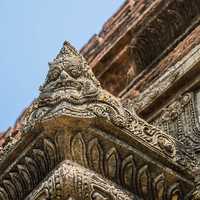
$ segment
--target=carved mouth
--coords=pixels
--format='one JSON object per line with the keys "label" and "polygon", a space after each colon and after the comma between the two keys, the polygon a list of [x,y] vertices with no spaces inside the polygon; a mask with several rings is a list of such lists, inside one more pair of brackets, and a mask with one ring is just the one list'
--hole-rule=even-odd
{"label": "carved mouth", "polygon": [[47,93],[48,94],[50,92],[64,90],[71,89],[79,91],[82,89],[82,84],[79,82],[72,80],[68,80],[62,81],[64,80],[60,81],[60,80],[58,81],[54,81],[52,84],[52,82],[46,85],[40,89],[43,93]]}
{"label": "carved mouth", "polygon": [[45,96],[41,96],[39,100],[39,107],[41,107],[46,105],[50,106],[55,104],[55,103],[59,101],[60,98],[59,97]]}
{"label": "carved mouth", "polygon": [[55,91],[57,91],[63,89],[75,89],[79,91],[82,89],[82,85],[78,82],[76,82],[72,80],[65,80],[67,81],[58,82],[55,86]]}

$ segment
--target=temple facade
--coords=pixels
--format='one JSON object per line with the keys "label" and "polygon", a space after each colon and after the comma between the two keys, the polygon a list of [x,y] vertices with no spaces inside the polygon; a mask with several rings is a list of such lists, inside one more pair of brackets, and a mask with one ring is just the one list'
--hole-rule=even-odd
{"label": "temple facade", "polygon": [[199,0],[126,0],[119,10],[105,23],[100,33],[93,36],[79,53],[69,42],[64,42],[63,46],[53,61],[49,63],[49,69],[46,79],[40,89],[40,94],[16,121],[14,127],[7,130],[0,138],[0,200],[125,200],[200,200],[200,4]]}

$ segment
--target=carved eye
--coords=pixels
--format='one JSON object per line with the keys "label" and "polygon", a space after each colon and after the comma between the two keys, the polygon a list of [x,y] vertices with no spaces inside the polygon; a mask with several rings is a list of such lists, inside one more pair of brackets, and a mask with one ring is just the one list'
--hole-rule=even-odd
{"label": "carved eye", "polygon": [[57,79],[59,77],[60,73],[60,69],[56,68],[55,68],[49,72],[48,77],[49,81],[53,81]]}

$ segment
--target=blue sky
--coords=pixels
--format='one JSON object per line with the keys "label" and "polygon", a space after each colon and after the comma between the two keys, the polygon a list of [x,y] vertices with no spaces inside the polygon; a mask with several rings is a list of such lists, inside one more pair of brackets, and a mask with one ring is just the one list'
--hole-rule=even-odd
{"label": "blue sky", "polygon": [[1,27],[0,32],[0,114],[0,131],[2,131],[13,125],[16,119],[25,107],[29,105],[32,100],[38,95],[38,89],[44,80],[48,67],[47,63],[55,57],[61,47],[64,40],[70,41],[76,48],[80,49],[90,38],[94,33],[98,33],[104,23],[120,6],[125,1],[121,0],[66,0],[0,0],[0,23]]}

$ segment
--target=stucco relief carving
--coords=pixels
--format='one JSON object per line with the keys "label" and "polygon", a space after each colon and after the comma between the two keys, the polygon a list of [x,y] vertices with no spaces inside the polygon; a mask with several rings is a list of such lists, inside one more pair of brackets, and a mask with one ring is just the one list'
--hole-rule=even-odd
{"label": "stucco relief carving", "polygon": [[[55,133],[54,140],[48,137],[39,138],[35,138],[35,144],[32,144],[32,149],[26,149],[26,153],[23,152],[23,157],[16,162],[14,166],[11,165],[7,172],[0,174],[0,200],[21,200],[25,198],[49,172],[55,168],[56,164],[62,161],[63,159],[62,149],[62,145],[59,140],[61,136]],[[41,200],[45,193],[41,193]]]}
{"label": "stucco relief carving", "polygon": [[[110,181],[91,171],[86,169],[75,163],[67,160],[63,162],[54,170],[52,172],[25,200],[53,200],[57,199],[78,200],[136,200],[141,198],[126,191],[120,187]],[[148,167],[144,166],[139,173],[140,175],[141,186],[140,187],[143,191],[142,199],[163,199],[170,200],[174,198],[177,199],[182,199],[183,197],[178,182],[170,187],[167,193],[164,192],[165,182],[164,184],[165,179],[162,174],[156,178],[153,184],[155,187],[153,193],[149,193],[146,189],[146,181],[148,181],[148,173],[147,168]]]}
{"label": "stucco relief carving", "polygon": [[78,200],[135,200],[139,198],[135,197],[130,193],[117,186],[113,183],[97,174],[84,168],[79,165],[69,161],[63,161],[60,166],[51,173],[49,177],[47,177],[45,181],[43,181],[41,185],[26,198],[26,200],[53,200],[57,199]]}
{"label": "stucco relief carving", "polygon": [[[156,198],[166,200],[176,194],[180,199],[183,195],[182,186],[177,182],[170,184],[169,185],[167,175],[161,172],[155,172],[155,168],[149,166],[147,163],[139,161],[136,155],[133,153],[124,152],[124,156],[120,151],[120,149],[113,145],[106,148],[103,142],[98,138],[93,136],[92,139],[87,139],[81,133],[73,134],[70,143],[71,144],[70,149],[73,161],[102,175],[119,184],[140,197],[144,199],[148,199],[147,194],[152,197],[156,199]],[[92,133],[88,131],[88,134],[92,135]]]}
{"label": "stucco relief carving", "polygon": [[[85,60],[69,43],[65,42],[63,47],[58,55],[49,66],[49,71],[45,82],[40,89],[41,93],[24,116],[24,125],[22,129],[22,138],[41,128],[38,133],[41,138],[36,145],[31,146],[31,149],[19,160],[15,164],[13,168],[9,169],[8,174],[2,176],[0,186],[0,200],[24,199],[49,172],[54,169],[56,165],[65,159],[71,160],[81,165],[80,169],[77,164],[67,164],[68,168],[59,167],[59,170],[54,170],[52,176],[48,181],[42,184],[41,188],[30,195],[36,199],[61,199],[63,198],[71,200],[82,199],[94,200],[103,199],[130,199],[131,195],[127,196],[123,189],[116,187],[115,183],[120,185],[144,199],[149,199],[148,194],[158,199],[162,199],[181,198],[186,192],[182,190],[183,179],[179,185],[179,178],[175,178],[173,182],[168,178],[168,172],[162,174],[162,167],[153,164],[153,162],[145,158],[140,158],[141,154],[137,153],[137,161],[135,158],[136,154],[130,145],[129,152],[119,146],[126,141],[126,136],[150,151],[169,159],[170,164],[180,167],[176,155],[179,150],[174,139],[155,127],[150,125],[138,117],[133,110],[129,109],[129,105],[123,105],[118,99],[102,89]],[[125,141],[120,140],[117,136],[112,133],[109,137],[117,137],[114,139],[121,142],[106,142],[104,136],[108,137],[109,133],[98,130],[93,127],[94,132],[85,137],[81,132],[76,132],[75,124],[71,124],[71,129],[65,132],[64,127],[68,129],[68,118],[74,122],[79,120],[82,123],[90,121],[94,124],[100,121],[105,125],[117,130],[121,133]],[[68,146],[63,149],[61,141],[53,137],[56,131],[55,137],[61,135],[69,140]],[[110,186],[105,186],[105,178],[98,179],[100,174],[114,182],[108,182]],[[153,172],[151,168],[154,165],[158,171]],[[46,124],[50,121],[55,124],[51,126]],[[192,187],[190,180],[187,186]],[[60,125],[56,124],[58,122],[64,123]],[[139,159],[140,165],[136,165]],[[86,167],[93,171],[87,171]],[[100,136],[94,137],[95,133]],[[103,140],[105,144],[102,148]],[[189,165],[192,163],[188,160]],[[181,175],[183,171],[179,171]],[[160,187],[162,191],[158,191]],[[89,128],[82,131],[89,130]],[[66,170],[68,174],[64,173]]]}
{"label": "stucco relief carving", "polygon": [[178,140],[185,146],[185,151],[187,151],[192,157],[192,154],[196,154],[197,158],[192,158],[197,160],[195,161],[198,162],[199,157],[200,141],[199,143],[200,135],[200,124],[198,120],[198,108],[199,104],[198,91],[191,91],[179,96],[179,97],[174,100],[171,104],[164,108],[162,110],[161,114],[154,119],[152,123],[154,125],[160,128],[177,139]]}
{"label": "stucco relief carving", "polygon": [[41,92],[39,97],[27,113],[25,123],[24,132],[28,132],[28,128],[33,128],[35,124],[53,117],[64,115],[85,118],[96,118],[103,119],[124,130],[129,132],[158,150],[167,155],[173,158],[175,153],[175,146],[172,138],[166,135],[161,131],[150,125],[141,119],[134,113],[125,108],[118,99],[102,89],[99,83],[92,73],[91,69],[83,57],[67,42],[65,42],[63,47],[58,55],[49,66],[49,71],[44,85],[40,88]]}

